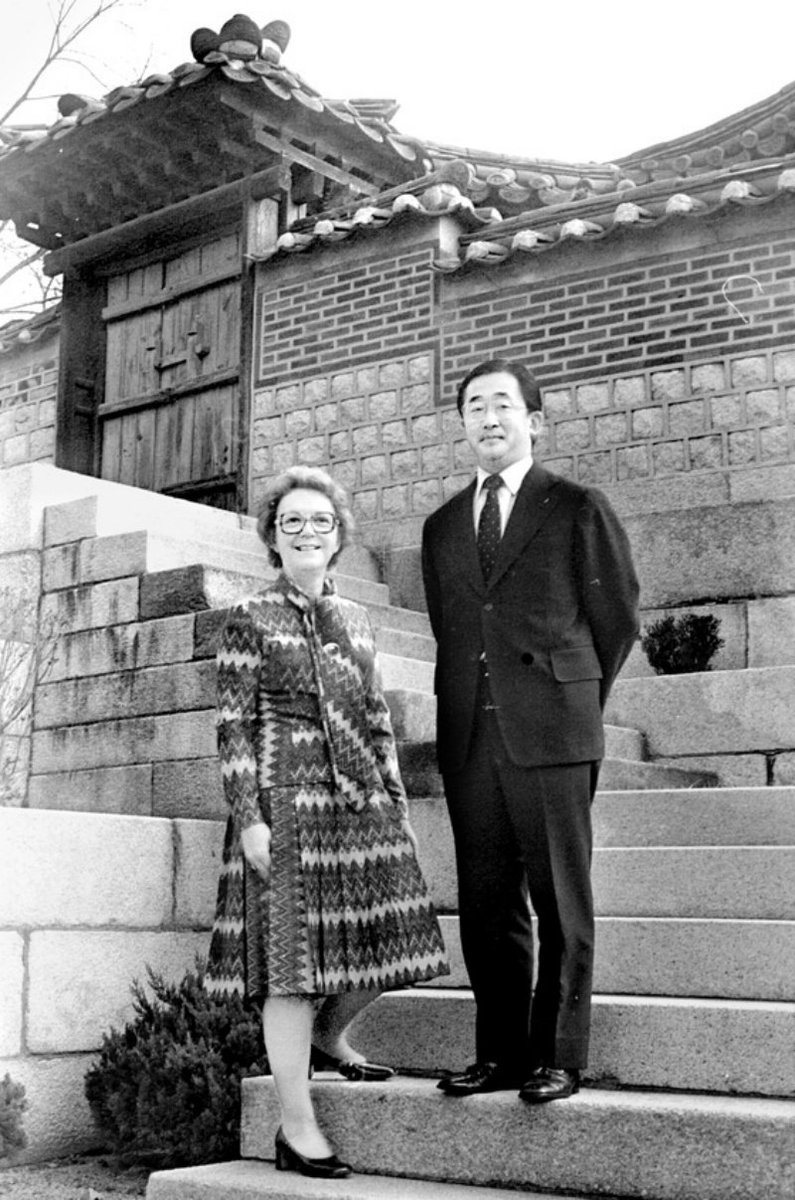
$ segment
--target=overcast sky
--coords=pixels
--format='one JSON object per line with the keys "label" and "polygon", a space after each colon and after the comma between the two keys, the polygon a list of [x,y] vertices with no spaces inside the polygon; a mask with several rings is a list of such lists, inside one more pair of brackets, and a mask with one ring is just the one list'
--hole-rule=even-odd
{"label": "overcast sky", "polygon": [[[715,0],[609,0],[602,4],[573,0],[540,5],[530,0],[343,0],[277,0],[259,8],[249,0],[125,0],[121,9],[105,18],[81,45],[92,54],[99,82],[70,64],[48,81],[47,92],[77,91],[99,96],[114,86],[132,82],[144,71],[167,71],[190,58],[189,35],[200,25],[217,30],[236,10],[248,13],[260,26],[279,16],[293,29],[284,62],[327,98],[390,97],[401,102],[395,123],[403,133],[453,145],[572,162],[607,161],[702,128],[768,96],[795,81],[794,9],[778,0],[729,5]],[[52,23],[47,0],[5,0],[0,58],[0,101],[17,95],[41,57]],[[24,116],[50,123],[57,118],[54,98]],[[75,0],[80,12],[92,8],[92,0]]]}

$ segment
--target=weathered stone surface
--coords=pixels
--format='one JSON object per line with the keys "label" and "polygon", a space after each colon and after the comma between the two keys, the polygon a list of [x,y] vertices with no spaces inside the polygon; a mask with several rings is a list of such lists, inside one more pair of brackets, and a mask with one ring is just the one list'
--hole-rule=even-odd
{"label": "weathered stone surface", "polygon": [[[476,1097],[473,1102],[452,1102],[439,1094],[433,1080],[401,1079],[354,1088],[346,1082],[325,1082],[312,1089],[319,1120],[337,1150],[356,1170],[474,1184],[501,1184],[526,1189],[561,1189],[609,1195],[652,1196],[657,1200],[744,1200],[761,1195],[770,1200],[788,1200],[793,1180],[791,1137],[795,1106],[791,1101],[644,1093],[586,1089],[565,1103],[542,1106],[531,1111],[510,1091]],[[280,1114],[271,1078],[243,1081],[242,1156],[271,1157]],[[381,1120],[372,1121],[373,1106],[381,1113]]]}
{"label": "weathered stone surface", "polygon": [[18,1055],[22,1050],[24,964],[23,959],[25,944],[23,934],[13,931],[2,931],[0,935],[0,979],[4,980],[0,993],[0,1057]]}
{"label": "weathered stone surface", "polygon": [[142,669],[147,667],[189,661],[193,656],[194,618],[191,614],[157,620],[110,625],[67,634],[59,639],[57,656],[48,675],[48,682],[115,672]]}
{"label": "weathered stone surface", "polygon": [[168,931],[44,930],[30,934],[27,1044],[33,1054],[60,1054],[99,1049],[103,1035],[111,1026],[120,1027],[133,1017],[131,985],[135,980],[145,983],[148,967],[174,981],[195,965],[196,954],[207,952],[209,939],[206,933]]}
{"label": "weathered stone surface", "polygon": [[761,667],[795,664],[795,595],[759,600],[748,605],[748,666]]}
{"label": "weathered stone surface", "polygon": [[[154,1172],[147,1182],[147,1200],[260,1200],[264,1195],[273,1200],[328,1200],[329,1182],[321,1179],[311,1179],[288,1173],[276,1173],[272,1163],[259,1160],[237,1160],[232,1162]],[[363,1175],[352,1174],[348,1179],[333,1182],[335,1200],[472,1200],[470,1186],[369,1174]],[[483,1187],[478,1189],[476,1200],[515,1200],[516,1193],[502,1188]],[[533,1192],[535,1200],[559,1200],[548,1193]],[[569,1200],[585,1200],[573,1195],[569,1192]]]}
{"label": "weathered stone surface", "polygon": [[11,927],[127,926],[136,928],[155,927],[172,923],[173,832],[169,822],[144,818],[0,808],[0,873],[6,892],[2,922]]}
{"label": "weathered stone surface", "polygon": [[94,584],[83,584],[57,592],[49,593],[42,598],[42,617],[54,622],[56,626],[72,633],[82,630],[102,628],[137,621],[139,581],[138,575]]}
{"label": "weathered stone surface", "polygon": [[599,848],[594,852],[592,873],[596,911],[600,916],[718,918],[795,921],[795,847],[721,846]]}
{"label": "weathered stone surface", "polygon": [[169,815],[154,812],[152,802],[152,765],[148,764],[102,768],[32,776],[29,783],[28,804],[31,809],[56,809],[64,811],[144,816]]}
{"label": "weathered stone surface", "polygon": [[229,810],[224,798],[218,758],[215,754],[211,757],[159,762],[152,765],[152,815],[160,817],[183,818],[218,821],[226,819]]}
{"label": "weathered stone surface", "polygon": [[180,712],[42,730],[33,733],[33,771],[40,774],[145,762],[158,762],[195,757],[206,757],[209,748],[214,750],[216,742],[214,710],[208,709],[191,712]]}
{"label": "weathered stone surface", "polygon": [[[587,1079],[597,1085],[602,1081],[627,1087],[647,1087],[786,1097],[795,1094],[794,1003],[782,1003],[597,995],[594,999]],[[388,1062],[400,1070],[427,1073],[458,1069],[472,1057],[475,1025],[475,1000],[468,990],[414,989],[384,994],[358,1016],[352,1028],[352,1041],[371,1061]]]}
{"label": "weathered stone surface", "polygon": [[768,502],[689,508],[680,511],[624,516],[624,523],[633,548],[633,553],[641,584],[641,603],[646,608],[695,603],[706,599],[776,595],[795,592],[795,498]]}
{"label": "weathered stone surface", "polygon": [[[196,564],[148,573],[141,581],[141,615],[144,620],[217,608],[227,608],[262,589],[264,576],[243,576],[237,573]],[[275,578],[275,572],[271,569],[270,576]]]}
{"label": "weathered stone surface", "polygon": [[681,996],[792,1001],[791,981],[795,974],[795,921],[701,920],[690,918],[628,918],[598,917],[596,935],[595,990],[603,993]]}
{"label": "weathered stone surface", "polygon": [[41,685],[36,693],[35,726],[39,729],[56,727],[61,728],[88,721],[110,721],[156,713],[175,714],[206,708],[215,703],[215,665],[212,661],[171,663],[163,666],[133,669],[101,675],[91,675]]}
{"label": "weathered stone surface", "polygon": [[196,820],[176,820],[174,824],[175,852],[174,923],[181,928],[211,927],[214,917],[224,835],[224,823]]}
{"label": "weathered stone surface", "polygon": [[15,1159],[15,1163],[37,1162],[87,1152],[95,1149],[102,1143],[85,1097],[84,1076],[96,1057],[92,1054],[71,1054],[56,1057],[44,1056],[30,1056],[0,1059],[0,1078],[8,1072],[14,1081],[24,1086],[28,1105],[24,1115],[24,1127],[29,1144]]}
{"label": "weathered stone surface", "polygon": [[760,754],[688,755],[672,758],[662,756],[655,759],[655,763],[663,767],[676,768],[698,772],[705,772],[713,775],[720,788],[765,787],[768,782],[768,769],[767,756]]}
{"label": "weathered stone surface", "polygon": [[97,517],[99,505],[99,498],[96,494],[86,496],[79,499],[57,503],[45,509],[43,524],[44,531],[43,544],[48,547],[77,541],[81,539],[97,536]]}
{"label": "weathered stone surface", "polygon": [[795,706],[792,701],[795,684],[795,666],[753,669],[617,680],[609,698],[606,711],[607,719],[613,723],[640,726],[645,735],[651,756],[671,756],[742,753],[786,750],[795,747]]}
{"label": "weathered stone surface", "polygon": [[597,847],[739,846],[795,845],[795,788],[750,786],[684,790],[628,791],[598,791],[593,807],[594,840]]}
{"label": "weathered stone surface", "polygon": [[19,641],[30,641],[35,637],[37,625],[37,612],[40,582],[41,563],[39,553],[31,551],[22,551],[14,553],[1,555],[0,563],[0,639],[13,639]]}
{"label": "weathered stone surface", "polygon": [[41,547],[43,534],[43,514],[46,507],[60,500],[70,500],[90,494],[98,482],[90,477],[63,470],[41,462],[19,464],[0,472],[0,512],[15,514],[15,520],[0,522],[0,551],[5,552]]}
{"label": "weathered stone surface", "polygon": [[774,784],[784,786],[790,786],[795,785],[795,752],[785,752],[775,756],[773,763],[773,780]]}

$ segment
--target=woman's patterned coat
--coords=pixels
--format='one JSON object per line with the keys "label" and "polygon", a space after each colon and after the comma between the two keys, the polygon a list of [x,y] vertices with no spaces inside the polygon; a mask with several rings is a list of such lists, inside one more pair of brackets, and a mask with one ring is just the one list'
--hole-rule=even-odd
{"label": "woman's patterned coat", "polygon": [[[376,673],[374,637],[365,608],[338,596],[330,579],[315,604],[283,575],[268,590],[231,610],[218,651],[218,743],[225,794],[230,807],[206,984],[212,992],[245,994],[258,1001],[267,995],[318,995],[366,987],[383,988],[402,986],[448,972],[440,930],[414,850],[401,821],[408,813],[389,713]],[[240,830],[262,820],[271,827],[271,874],[268,884],[246,863],[241,852]]]}

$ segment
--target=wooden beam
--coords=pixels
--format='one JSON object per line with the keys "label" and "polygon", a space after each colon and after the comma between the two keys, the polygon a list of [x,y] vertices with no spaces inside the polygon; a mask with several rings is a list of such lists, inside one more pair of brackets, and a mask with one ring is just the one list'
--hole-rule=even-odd
{"label": "wooden beam", "polygon": [[177,231],[188,221],[216,214],[220,205],[238,204],[244,197],[261,198],[275,195],[289,188],[290,182],[289,170],[282,162],[269,169],[189,198],[169,207],[138,217],[54,251],[45,257],[43,267],[46,274],[55,275],[72,270],[97,258],[121,252],[131,253],[136,242],[144,241],[154,233],[170,229]]}
{"label": "wooden beam", "polygon": [[327,161],[297,147],[291,143],[266,131],[264,127],[265,121],[263,115],[242,97],[231,91],[221,93],[221,101],[237,112],[249,117],[252,124],[253,137],[258,144],[317,173],[345,186],[357,189],[364,195],[376,195],[379,188],[367,180],[335,166]]}

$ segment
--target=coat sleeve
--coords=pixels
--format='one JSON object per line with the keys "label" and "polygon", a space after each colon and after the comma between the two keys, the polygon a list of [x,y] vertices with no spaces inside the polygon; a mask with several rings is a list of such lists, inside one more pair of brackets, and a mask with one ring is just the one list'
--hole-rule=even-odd
{"label": "coat sleeve", "polygon": [[368,616],[372,649],[371,665],[367,675],[365,696],[366,718],[370,740],[375,756],[378,770],[385,789],[403,818],[408,816],[408,806],[405,789],[400,772],[396,746],[390,712],[383,692],[377,658],[375,640]]}
{"label": "coat sleeve", "polygon": [[224,627],[217,656],[217,693],[216,726],[218,750],[225,797],[239,831],[255,823],[264,823],[259,802],[256,753],[257,703],[262,661],[261,643],[251,614],[246,605],[239,605],[232,609]]}
{"label": "coat sleeve", "polygon": [[605,496],[594,488],[580,507],[576,528],[575,559],[578,572],[579,593],[602,669],[601,702],[603,707],[611,688],[639,633],[639,586],[632,559],[630,544],[624,529]]}
{"label": "coat sleeve", "polygon": [[441,633],[441,597],[438,576],[431,547],[432,534],[427,520],[423,529],[422,540],[421,561],[424,590],[429,619],[434,636],[438,643]]}

